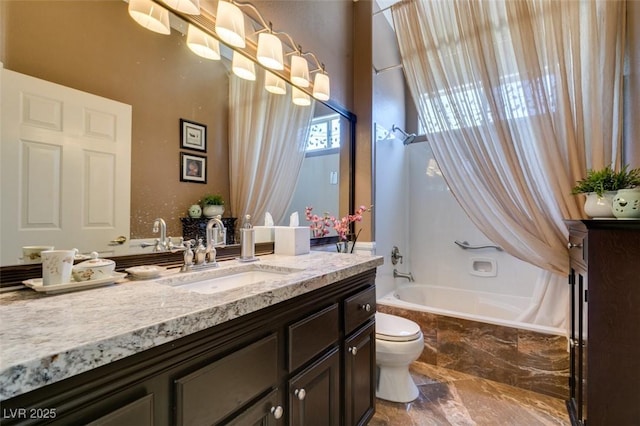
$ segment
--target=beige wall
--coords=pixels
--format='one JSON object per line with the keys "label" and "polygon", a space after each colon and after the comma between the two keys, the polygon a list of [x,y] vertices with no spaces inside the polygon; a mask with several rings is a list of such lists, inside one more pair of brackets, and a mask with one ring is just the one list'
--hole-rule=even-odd
{"label": "beige wall", "polygon": [[[121,1],[85,1],[67,2],[13,1],[3,2],[3,63],[6,68],[129,104],[133,106],[131,200],[132,217],[131,226],[132,238],[150,237],[153,218],[162,217],[167,221],[169,235],[183,235],[179,218],[184,217],[189,206],[207,193],[221,193],[226,200],[229,196],[227,125],[228,73],[221,63],[202,60],[185,48],[183,35],[175,31],[169,36],[158,35],[142,28],[129,17],[126,3]],[[207,125],[207,146],[208,184],[180,182],[180,117]],[[187,151],[199,155],[198,151]]]}

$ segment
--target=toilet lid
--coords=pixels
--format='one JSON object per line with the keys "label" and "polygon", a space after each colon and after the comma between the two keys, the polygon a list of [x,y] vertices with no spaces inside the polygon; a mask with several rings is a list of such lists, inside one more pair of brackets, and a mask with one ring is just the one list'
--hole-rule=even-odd
{"label": "toilet lid", "polygon": [[390,341],[409,341],[418,339],[421,334],[421,331],[417,323],[401,317],[378,312],[375,314],[376,318],[376,338],[378,339]]}

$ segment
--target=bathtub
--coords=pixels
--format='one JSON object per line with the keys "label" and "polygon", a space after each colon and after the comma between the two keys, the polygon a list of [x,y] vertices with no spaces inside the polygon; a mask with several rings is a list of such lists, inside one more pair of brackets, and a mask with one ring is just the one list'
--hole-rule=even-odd
{"label": "bathtub", "polygon": [[569,359],[566,333],[564,329],[520,322],[516,319],[528,307],[529,298],[458,289],[441,286],[420,284],[400,284],[396,290],[377,300],[377,311],[407,318],[417,323],[423,332],[424,349],[418,361],[469,374],[564,399],[568,399],[568,387]]}
{"label": "bathtub", "polygon": [[496,294],[482,291],[474,291],[441,286],[415,283],[399,285],[397,289],[378,300],[378,304],[386,305],[421,312],[428,312],[433,314],[521,329],[548,334],[566,336],[566,330],[559,328],[516,321],[529,305],[530,299],[526,297]]}

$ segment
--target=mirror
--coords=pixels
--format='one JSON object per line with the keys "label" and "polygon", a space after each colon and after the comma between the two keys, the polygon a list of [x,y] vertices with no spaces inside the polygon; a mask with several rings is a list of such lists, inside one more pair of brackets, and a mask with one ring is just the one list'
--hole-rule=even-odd
{"label": "mirror", "polygon": [[[229,200],[228,98],[229,62],[208,61],[193,54],[185,44],[186,37],[175,29],[167,36],[155,34],[137,25],[129,16],[125,1],[97,1],[83,2],[2,2],[3,30],[2,62],[5,68],[124,103],[132,106],[130,226],[129,240],[157,238],[151,228],[156,217],[163,217],[167,223],[167,235],[178,236],[183,234],[180,219],[187,216],[189,207],[207,194],[216,193]],[[340,196],[331,206],[323,207],[320,201],[296,197],[289,211],[298,210],[304,224],[304,205],[312,205],[318,209],[344,214],[352,208],[351,158],[354,120],[352,115],[334,104],[316,102],[316,117],[332,117],[340,121],[340,150],[326,156],[330,169],[315,173],[302,173],[308,184],[330,186],[326,193]],[[185,182],[180,179],[180,152],[204,156],[207,160],[207,184]],[[180,143],[180,118],[206,126],[206,152],[184,150]],[[125,243],[112,249],[115,255],[130,254]],[[17,264],[14,254],[8,259],[2,258],[2,266]],[[307,163],[318,163],[321,156],[310,154]],[[82,251],[92,251],[80,241],[75,246]],[[320,191],[305,190],[299,185],[298,193],[314,194]],[[235,214],[227,211],[225,217]]]}

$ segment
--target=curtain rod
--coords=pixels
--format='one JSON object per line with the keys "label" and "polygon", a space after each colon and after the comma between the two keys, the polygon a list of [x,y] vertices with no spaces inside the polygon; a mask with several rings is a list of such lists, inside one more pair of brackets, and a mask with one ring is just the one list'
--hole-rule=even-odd
{"label": "curtain rod", "polygon": [[373,12],[372,16],[374,16],[376,15],[384,12],[392,7],[397,3],[399,2],[397,1],[392,4],[386,7],[375,12]]}
{"label": "curtain rod", "polygon": [[378,69],[374,66],[373,67],[375,74],[377,75],[384,72],[394,69],[401,68],[403,68],[403,64],[401,63],[399,64],[398,64],[390,66],[384,68]]}

